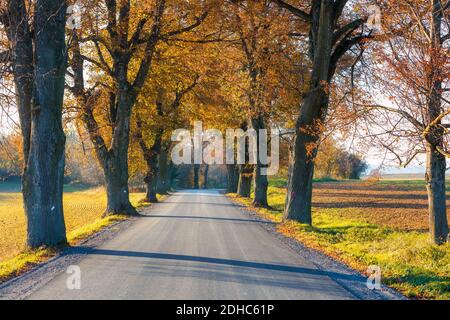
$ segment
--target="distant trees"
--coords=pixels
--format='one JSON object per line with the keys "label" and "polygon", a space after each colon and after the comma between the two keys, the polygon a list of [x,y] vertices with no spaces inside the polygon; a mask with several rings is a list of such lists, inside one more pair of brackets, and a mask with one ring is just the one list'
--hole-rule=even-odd
{"label": "distant trees", "polygon": [[23,158],[21,152],[21,137],[17,134],[10,134],[4,137],[0,137],[0,181],[7,179],[11,177],[19,177],[22,172],[22,166]]}
{"label": "distant trees", "polygon": [[316,161],[315,173],[315,177],[320,178],[352,179],[360,179],[362,174],[363,174],[367,171],[368,167],[367,163],[358,155],[350,152],[336,145],[336,143],[333,139],[329,138],[320,144]]}
{"label": "distant trees", "polygon": [[337,169],[337,175],[339,178],[350,179],[360,179],[362,174],[365,173],[368,168],[368,164],[357,155],[344,151],[338,155],[336,163],[338,164]]}
{"label": "distant trees", "polygon": [[79,133],[72,129],[67,129],[66,150],[65,183],[69,184],[72,183],[79,183],[94,186],[102,185],[104,180],[102,169],[96,160],[92,144],[88,138],[85,138],[85,134]]}

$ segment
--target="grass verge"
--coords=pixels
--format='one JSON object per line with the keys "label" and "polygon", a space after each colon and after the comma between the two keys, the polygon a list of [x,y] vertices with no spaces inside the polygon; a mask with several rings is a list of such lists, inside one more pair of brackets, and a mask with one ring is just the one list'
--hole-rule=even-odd
{"label": "grass verge", "polygon": [[350,218],[342,214],[343,208],[314,208],[313,213],[314,226],[303,225],[294,221],[282,222],[282,209],[284,204],[286,189],[277,187],[280,184],[278,180],[274,186],[269,187],[268,197],[273,209],[252,208],[250,199],[241,198],[234,194],[228,195],[234,200],[248,207],[266,219],[276,223],[278,231],[284,235],[295,239],[314,249],[318,250],[365,274],[369,266],[376,265],[381,267],[383,283],[400,291],[409,298],[450,300],[450,245],[438,246],[430,244],[427,233],[422,232],[408,231],[380,226],[360,219]]}
{"label": "grass verge", "polygon": [[[65,212],[66,219],[73,220],[77,213],[79,217],[68,228],[67,238],[69,246],[75,246],[81,241],[109,227],[118,222],[129,219],[129,217],[120,215],[101,218],[102,212],[102,205],[105,199],[101,190],[96,189],[94,190],[77,190],[75,194],[69,194],[65,195],[65,200],[68,204],[68,208]],[[28,250],[24,249],[10,257],[0,261],[0,284],[8,280],[18,276],[30,270],[39,264],[49,260],[57,254],[63,248],[42,248],[35,250]],[[152,204],[140,201],[142,194],[131,194],[130,198],[133,205],[137,208],[143,208]],[[19,241],[23,241],[24,237],[23,232],[17,232],[12,240]],[[158,196],[159,201],[163,201],[166,196]],[[0,230],[0,232],[7,232],[10,230]],[[7,215],[8,218],[13,216]]]}

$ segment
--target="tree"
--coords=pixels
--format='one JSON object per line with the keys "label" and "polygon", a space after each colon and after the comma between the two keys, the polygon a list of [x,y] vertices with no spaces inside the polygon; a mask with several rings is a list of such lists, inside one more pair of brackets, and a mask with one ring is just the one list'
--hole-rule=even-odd
{"label": "tree", "polygon": [[5,27],[10,49],[10,61],[15,82],[17,109],[19,113],[23,140],[24,170],[22,184],[25,211],[27,218],[27,243],[29,247],[52,246],[66,242],[62,196],[63,190],[65,137],[62,126],[62,112],[64,92],[64,77],[66,69],[65,16],[67,3],[63,0],[37,0],[28,5],[22,0],[8,0],[0,15],[0,21]]}
{"label": "tree", "polygon": [[197,164],[195,164],[193,165],[194,177],[194,183],[193,187],[194,189],[199,190],[200,188],[200,173],[201,165]]}
{"label": "tree", "polygon": [[346,151],[341,151],[338,155],[336,160],[337,168],[337,177],[347,179],[360,179],[361,175],[368,169],[367,163],[361,159],[358,155],[353,154]]}
{"label": "tree", "polygon": [[280,0],[274,0],[280,7],[285,9],[301,20],[309,33],[306,40],[309,46],[309,58],[311,63],[309,74],[309,86],[303,100],[295,127],[295,139],[289,180],[284,218],[296,220],[306,224],[312,224],[311,208],[312,204],[312,194],[314,170],[314,163],[317,153],[318,142],[324,127],[330,100],[330,93],[329,89],[341,60],[351,48],[367,40],[370,36],[356,30],[363,28],[364,19],[352,19],[347,16],[344,9],[351,2],[347,0],[316,0],[308,1],[305,7],[309,7],[309,13],[301,6],[295,6]]}
{"label": "tree", "polygon": [[207,163],[204,167],[203,176],[203,183],[202,188],[204,189],[208,189],[209,175],[209,166]]}
{"label": "tree", "polygon": [[385,33],[383,37],[386,42],[374,46],[372,72],[368,83],[371,90],[379,94],[376,101],[383,101],[383,103],[372,103],[373,97],[368,97],[360,104],[366,111],[366,120],[370,125],[370,131],[365,133],[371,139],[371,144],[375,143],[394,156],[401,166],[407,166],[421,154],[426,154],[426,179],[429,203],[430,233],[432,241],[438,245],[447,241],[449,232],[446,203],[446,157],[450,157],[447,121],[449,113],[449,67],[450,63],[449,46],[450,37],[449,30],[449,22],[450,2],[438,0],[419,0],[413,2],[409,1],[399,4],[393,1],[385,1]]}
{"label": "tree", "polygon": [[158,202],[156,195],[158,190],[158,176],[160,172],[160,160],[161,151],[165,148],[163,138],[171,128],[169,118],[175,116],[184,96],[192,90],[197,84],[198,77],[196,77],[193,83],[185,88],[177,88],[173,100],[168,102],[168,98],[164,96],[163,92],[167,91],[160,87],[155,90],[157,90],[156,107],[158,120],[163,122],[158,124],[154,133],[155,137],[151,146],[149,146],[144,138],[144,131],[145,131],[142,119],[143,117],[139,116],[136,121],[135,137],[139,144],[147,166],[147,171],[145,179],[147,190],[146,201],[153,203]]}
{"label": "tree", "polygon": [[[235,32],[238,39],[237,48],[240,52],[242,63],[241,72],[242,76],[241,85],[245,94],[246,106],[245,110],[248,123],[257,132],[267,129],[278,120],[276,114],[276,102],[280,100],[280,92],[285,88],[281,88],[284,79],[279,75],[290,73],[286,61],[291,53],[294,42],[288,35],[293,30],[293,26],[287,14],[282,12],[279,8],[270,1],[233,1],[234,5],[232,8],[234,17],[230,17],[230,28]],[[261,162],[261,157],[258,157],[256,164],[252,167],[254,171],[254,196],[253,205],[257,207],[268,207],[267,193],[268,187],[268,178],[264,171],[267,169],[268,165]],[[258,133],[256,143],[258,155],[262,149],[267,151],[267,141],[261,141]],[[242,169],[250,170],[250,166]],[[240,180],[245,181],[245,176]],[[246,190],[245,194],[250,193]]]}
{"label": "tree", "polygon": [[231,164],[232,165],[227,165],[227,193],[237,193],[238,189],[239,179],[239,168],[237,165]]}
{"label": "tree", "polygon": [[324,178],[356,179],[360,179],[361,175],[368,169],[367,163],[357,154],[352,153],[337,145],[336,141],[332,137],[328,137],[323,141],[321,142],[319,147],[315,165],[315,177]]}
{"label": "tree", "polygon": [[[74,78],[74,84],[71,88],[72,93],[76,96],[81,110],[80,116],[90,136],[95,148],[99,162],[102,166],[105,176],[108,202],[106,214],[123,214],[134,215],[138,213],[129,201],[128,175],[128,150],[129,146],[132,109],[135,105],[149,75],[158,43],[162,40],[166,41],[170,38],[193,30],[200,25],[207,16],[207,11],[202,4],[198,5],[192,4],[191,12],[192,22],[169,30],[163,29],[163,20],[166,13],[184,15],[184,20],[189,19],[184,7],[180,6],[178,11],[176,6],[170,10],[166,7],[166,0],[157,0],[153,7],[147,0],[138,5],[129,0],[105,0],[103,4],[106,8],[106,31],[98,30],[98,26],[102,21],[97,21],[86,27],[90,32],[87,36],[74,34],[73,56],[71,62]],[[112,130],[108,144],[107,136],[102,135],[101,126],[95,116],[94,106],[107,102],[108,123]],[[85,62],[94,66],[102,76],[93,87],[86,88],[86,82],[84,78],[84,66]],[[93,56],[83,54],[80,43],[88,43],[89,47],[84,49]],[[201,8],[205,10],[196,15]],[[180,21],[178,16],[174,21]],[[152,23],[149,28],[150,19]]]}

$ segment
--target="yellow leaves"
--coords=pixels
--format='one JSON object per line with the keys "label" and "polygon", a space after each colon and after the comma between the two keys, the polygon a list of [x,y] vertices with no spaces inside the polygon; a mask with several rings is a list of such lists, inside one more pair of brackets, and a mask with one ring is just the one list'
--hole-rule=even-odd
{"label": "yellow leaves", "polygon": [[305,144],[305,148],[307,152],[307,157],[313,159],[315,155],[319,144],[312,142]]}

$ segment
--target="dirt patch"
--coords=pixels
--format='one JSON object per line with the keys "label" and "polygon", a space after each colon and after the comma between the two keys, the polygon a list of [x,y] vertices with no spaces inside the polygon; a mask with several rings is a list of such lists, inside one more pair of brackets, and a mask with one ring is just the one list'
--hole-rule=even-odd
{"label": "dirt patch", "polygon": [[[315,185],[313,200],[313,205],[316,211],[325,210],[334,211],[336,208],[336,214],[344,217],[363,219],[371,223],[402,230],[413,231],[427,231],[429,226],[427,191],[422,187],[418,186],[403,185],[373,184],[362,182],[342,182],[340,183],[319,183]],[[450,206],[450,196],[446,205]]]}

